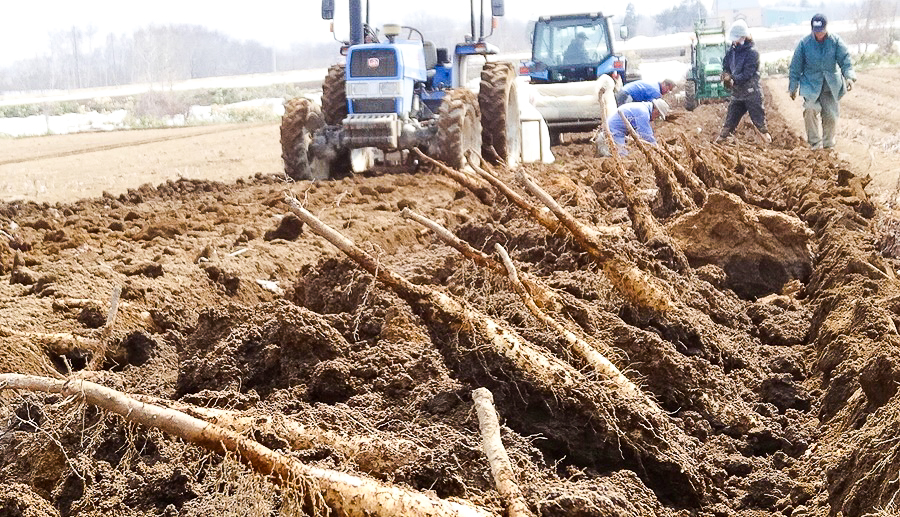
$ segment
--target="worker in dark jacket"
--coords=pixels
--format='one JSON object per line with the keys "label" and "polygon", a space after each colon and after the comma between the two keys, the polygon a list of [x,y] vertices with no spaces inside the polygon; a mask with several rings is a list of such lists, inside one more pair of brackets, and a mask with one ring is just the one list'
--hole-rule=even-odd
{"label": "worker in dark jacket", "polygon": [[766,142],[771,142],[772,138],[767,129],[763,104],[763,97],[760,85],[760,57],[744,20],[739,20],[733,23],[729,31],[729,38],[732,43],[723,60],[723,79],[727,88],[731,90],[731,97],[723,127],[716,141],[718,143],[722,142],[735,131],[744,114],[749,114],[752,122],[761,133]]}

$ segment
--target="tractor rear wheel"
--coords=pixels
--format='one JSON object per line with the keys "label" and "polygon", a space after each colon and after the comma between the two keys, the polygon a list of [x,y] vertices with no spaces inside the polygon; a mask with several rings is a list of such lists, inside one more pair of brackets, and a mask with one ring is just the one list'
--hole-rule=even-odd
{"label": "tractor rear wheel", "polygon": [[447,92],[438,110],[437,131],[434,143],[429,147],[431,154],[449,166],[458,169],[463,168],[466,164],[466,154],[470,151],[481,152],[482,138],[481,118],[476,96],[473,92],[463,89],[455,89]]}
{"label": "tractor rear wheel", "polygon": [[516,82],[517,72],[511,63],[493,62],[485,64],[482,70],[480,89],[478,99],[482,117],[482,155],[492,161],[493,155],[487,148],[491,146],[498,157],[504,161],[511,168],[517,166],[521,159],[522,143],[520,115]]}
{"label": "tractor rear wheel", "polygon": [[685,109],[689,111],[693,111],[697,107],[696,86],[696,82],[691,79],[687,79],[685,85],[685,102],[684,100]]}
{"label": "tractor rear wheel", "polygon": [[322,99],[322,109],[324,116],[325,124],[330,125],[336,125],[341,123],[348,114],[348,109],[346,91],[345,65],[332,65],[329,69],[322,87],[323,94]]}
{"label": "tractor rear wheel", "polygon": [[304,98],[294,98],[285,103],[285,109],[280,130],[281,136],[282,156],[287,176],[295,180],[329,179],[330,173],[330,160],[313,158],[310,154],[309,147],[314,133],[325,125],[321,109],[311,100]]}

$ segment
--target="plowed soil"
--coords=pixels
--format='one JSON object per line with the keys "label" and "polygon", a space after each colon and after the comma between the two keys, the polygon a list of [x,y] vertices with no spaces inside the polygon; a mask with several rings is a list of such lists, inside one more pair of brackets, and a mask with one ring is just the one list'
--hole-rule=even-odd
{"label": "plowed soil", "polygon": [[[900,73],[895,69],[866,72],[843,103],[837,152],[810,151],[804,147],[800,101],[790,102],[781,78],[768,82],[767,110],[774,143],[766,147],[745,124],[726,145],[713,145],[726,105],[710,103],[657,124],[657,136],[679,165],[662,168],[695,176],[697,187],[678,199],[636,147],[622,161],[626,184],[649,209],[656,224],[648,233],[624,194],[612,158],[596,158],[587,134],[554,148],[557,163],[520,167],[582,224],[595,230],[595,252],[563,230],[551,232],[496,191],[477,195],[436,170],[382,171],[329,182],[291,182],[282,175],[277,125],[81,135],[0,141],[4,204],[0,204],[0,372],[82,378],[172,407],[225,409],[234,417],[251,417],[241,433],[306,464],[371,478],[443,499],[463,500],[498,515],[508,514],[482,449],[472,390],[490,389],[518,484],[532,513],[543,516],[833,516],[894,515],[900,500],[900,399],[896,396],[900,373],[900,291],[896,278],[897,226],[893,210],[898,158],[894,131],[900,115],[887,88]],[[239,463],[60,395],[5,391],[0,398],[0,516],[293,515],[298,488],[278,488]],[[438,222],[474,248],[494,256],[497,243],[506,249],[521,274],[547,285],[556,300],[543,306],[547,314],[607,357],[647,396],[627,397],[572,350],[567,340],[529,312],[502,270],[481,268],[400,212],[406,207]],[[484,327],[415,295],[376,280],[294,215],[285,200],[285,193],[374,258],[379,272],[392,271],[417,286],[439,291],[492,321],[548,362],[535,367],[522,363],[523,353],[503,352]],[[265,424],[267,415],[317,432],[302,441]],[[670,302],[664,309],[640,302],[649,283]],[[496,168],[497,176],[536,205],[513,172]],[[638,271],[624,280],[614,275],[616,259]],[[119,292],[116,317],[106,326],[114,292]]]}

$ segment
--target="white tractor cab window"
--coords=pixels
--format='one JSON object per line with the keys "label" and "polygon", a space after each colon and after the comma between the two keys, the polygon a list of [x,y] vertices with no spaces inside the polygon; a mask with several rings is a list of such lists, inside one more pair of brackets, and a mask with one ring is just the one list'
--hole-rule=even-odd
{"label": "white tractor cab window", "polygon": [[535,28],[535,44],[534,51],[535,59],[551,66],[578,64],[598,63],[611,54],[606,33],[603,26],[588,24],[583,25],[574,24],[570,21],[561,20],[543,24],[537,24]]}

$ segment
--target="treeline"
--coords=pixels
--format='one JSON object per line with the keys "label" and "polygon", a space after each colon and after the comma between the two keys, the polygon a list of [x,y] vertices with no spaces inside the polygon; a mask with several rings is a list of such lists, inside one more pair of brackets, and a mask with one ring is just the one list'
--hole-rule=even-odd
{"label": "treeline", "polygon": [[[198,25],[150,25],[129,35],[108,34],[99,46],[95,29],[79,27],[51,34],[49,53],[19,62],[0,70],[0,91],[23,91],[101,87],[140,83],[157,83],[164,84],[191,79],[326,67],[339,59],[340,44],[334,41],[319,43],[297,43],[287,50],[280,50],[265,46],[255,41],[242,41]],[[423,15],[406,23],[420,29],[426,38],[450,49],[471,31],[466,19],[450,22]],[[504,19],[490,41],[506,52],[524,51],[529,48],[527,22]]]}
{"label": "treeline", "polygon": [[671,32],[688,31],[693,30],[695,22],[699,20],[706,20],[708,16],[707,10],[703,2],[696,0],[682,0],[681,3],[663,11],[655,16],[656,26],[661,30],[665,32]]}
{"label": "treeline", "polygon": [[102,45],[96,46],[95,36],[90,29],[78,28],[51,34],[49,54],[17,62],[0,71],[0,91],[10,91],[89,88],[140,83],[166,83],[199,78],[260,73],[327,66],[338,57],[339,44],[332,42],[297,45],[286,51],[278,51],[254,41],[241,41],[197,25],[165,25],[142,28],[130,35],[108,35]]}
{"label": "treeline", "polygon": [[[628,3],[621,23],[627,26],[631,36],[651,36],[678,32],[693,31],[696,22],[715,19],[716,13],[707,10],[704,2],[697,0],[681,0],[652,17],[637,12],[634,3]],[[892,16],[891,13],[896,11],[897,0],[858,0],[854,2],[846,1],[833,1],[826,3],[821,0],[793,0],[779,3],[777,7],[792,7],[813,9],[826,14],[829,18],[842,20],[859,19],[861,11],[875,10],[879,12],[887,12],[886,16]],[[747,9],[753,9],[753,2],[747,1],[743,7]],[[870,16],[873,20],[879,18]]]}
{"label": "treeline", "polygon": [[[254,41],[242,41],[198,25],[150,25],[129,35],[107,35],[98,39],[95,28],[77,27],[51,34],[49,53],[0,69],[0,91],[16,91],[89,88],[140,83],[164,84],[191,79],[326,67],[340,59],[338,42],[297,43],[287,50],[271,48]],[[627,25],[631,36],[647,36],[691,30],[695,21],[704,19],[710,14],[701,0],[681,0],[658,15],[648,16],[637,12],[634,3],[628,3],[624,15],[612,18],[613,33],[617,33],[619,24]],[[446,19],[423,11],[405,14],[403,24],[418,28],[425,38],[450,49],[472,30],[468,19]],[[530,51],[530,26],[527,20],[503,18],[489,41],[507,53]],[[860,10],[871,11],[873,5],[890,5],[893,17],[897,12],[897,0],[862,0],[858,5],[845,1],[817,5],[833,19],[874,19]],[[794,0],[798,6],[816,6],[816,0]]]}

